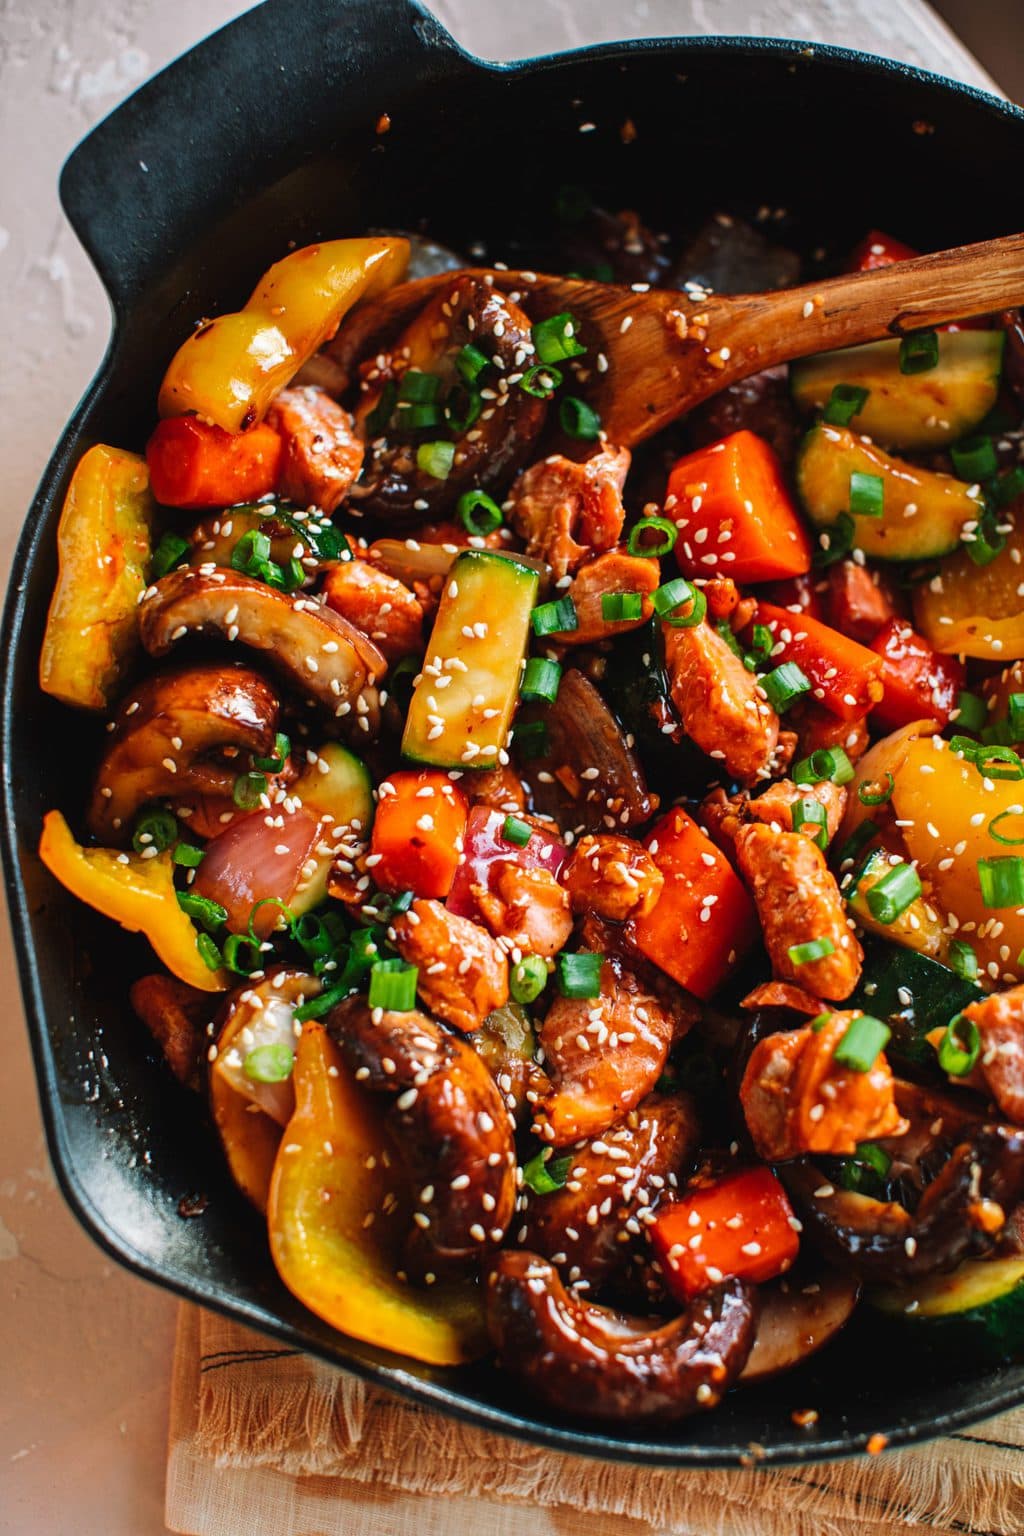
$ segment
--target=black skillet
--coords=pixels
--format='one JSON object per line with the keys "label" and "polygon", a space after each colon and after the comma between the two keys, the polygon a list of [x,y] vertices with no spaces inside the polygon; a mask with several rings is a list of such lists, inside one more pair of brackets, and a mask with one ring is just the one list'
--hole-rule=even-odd
{"label": "black skillet", "polygon": [[[702,211],[779,209],[786,242],[841,251],[874,225],[930,250],[1024,228],[1024,113],[968,87],[852,53],[785,42],[705,39],[621,44],[501,68],[467,57],[413,0],[268,0],[163,72],[105,120],[71,156],[61,180],[64,207],[108,288],[115,327],[109,355],[53,453],[18,547],[3,629],[4,856],[14,933],[51,1155],[67,1201],[99,1244],[140,1275],[437,1408],[493,1428],[577,1453],[671,1465],[731,1464],[755,1442],[772,1462],[833,1457],[860,1450],[874,1431],[898,1445],[948,1431],[1024,1400],[1024,1366],[994,1370],[937,1358],[927,1372],[882,1350],[863,1319],[817,1361],[755,1390],[733,1393],[717,1412],[666,1429],[626,1424],[615,1430],[549,1419],[489,1365],[450,1371],[425,1368],[334,1334],[292,1299],[274,1274],[259,1221],[232,1189],[212,1133],[152,1051],[127,1006],[127,982],[145,966],[145,948],[59,890],[34,855],[44,809],[80,810],[99,730],[39,694],[35,668],[55,568],[54,531],[71,466],[94,440],[140,447],[151,425],[161,369],[196,319],[244,300],[261,271],[290,246],[379,226],[420,227],[459,250],[482,238],[495,256],[545,248],[558,183],[583,183],[609,208],[636,207],[656,229],[691,228]],[[209,1197],[203,1215],[184,1220],[178,1201],[199,1192]],[[816,1429],[794,1429],[791,1409],[817,1407]]]}

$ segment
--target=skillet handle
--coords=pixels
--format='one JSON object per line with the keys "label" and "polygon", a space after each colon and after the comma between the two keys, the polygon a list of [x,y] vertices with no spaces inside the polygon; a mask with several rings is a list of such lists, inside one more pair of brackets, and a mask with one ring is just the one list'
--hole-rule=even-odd
{"label": "skillet handle", "polygon": [[[162,278],[172,308],[187,290],[201,301],[205,284],[197,279],[196,252],[204,274],[223,283],[225,273],[210,231],[253,197],[291,176],[334,143],[352,154],[355,175],[386,172],[386,160],[369,160],[381,114],[429,91],[440,105],[463,77],[490,67],[468,56],[418,0],[265,0],[163,70],[105,118],[71,154],[60,173],[60,195],[65,212],[103,281],[117,316]],[[285,237],[338,235],[337,215],[328,227],[305,229],[296,214],[301,197],[281,195],[277,211],[290,217]],[[249,229],[251,254],[260,255],[265,222],[255,214]],[[266,249],[270,260],[280,255],[280,224]],[[238,281],[238,240],[225,242],[234,248],[234,282]],[[176,291],[171,270],[181,260]]]}

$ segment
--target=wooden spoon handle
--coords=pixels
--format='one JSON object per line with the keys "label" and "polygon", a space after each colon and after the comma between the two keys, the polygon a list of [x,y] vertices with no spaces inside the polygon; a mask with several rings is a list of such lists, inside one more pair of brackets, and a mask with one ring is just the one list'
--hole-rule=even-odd
{"label": "wooden spoon handle", "polygon": [[708,300],[707,344],[712,352],[724,346],[729,349],[724,370],[725,380],[745,376],[759,368],[824,350],[844,347],[890,335],[895,336],[1024,303],[1024,233],[911,259],[866,273],[849,274],[794,289]]}

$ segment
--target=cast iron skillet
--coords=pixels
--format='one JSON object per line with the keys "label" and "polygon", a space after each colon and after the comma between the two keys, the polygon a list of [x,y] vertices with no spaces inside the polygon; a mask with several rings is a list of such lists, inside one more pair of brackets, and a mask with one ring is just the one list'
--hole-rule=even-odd
{"label": "cast iron skillet", "polygon": [[[289,244],[417,223],[459,249],[482,237],[496,256],[544,248],[557,183],[583,183],[608,207],[634,206],[658,230],[691,225],[702,211],[783,209],[786,241],[841,250],[876,225],[928,250],[1021,229],[1024,113],[983,94],[917,71],[846,52],[776,41],[708,40],[627,43],[502,68],[467,57],[413,0],[268,0],[160,74],[100,125],[68,160],[61,182],[64,207],[111,294],[115,328],[108,356],[52,456],[19,544],[5,616],[2,684],[4,860],[23,989],[52,1159],[65,1196],[89,1233],[114,1257],[147,1278],[416,1399],[477,1423],[576,1453],[670,1465],[730,1464],[755,1442],[772,1462],[833,1457],[859,1450],[876,1430],[898,1445],[949,1430],[1024,1400],[1024,1367],[989,1370],[936,1359],[931,1372],[882,1354],[864,1318],[816,1362],[675,1427],[598,1428],[546,1417],[491,1366],[432,1370],[336,1336],[291,1298],[274,1273],[261,1223],[232,1188],[212,1131],[157,1058],[127,1004],[127,983],[151,963],[146,946],[70,899],[44,872],[34,852],[44,809],[80,810],[101,730],[39,694],[36,659],[55,570],[54,530],[72,465],[95,440],[140,447],[150,427],[162,368],[197,317],[233,307]],[[183,1220],[178,1201],[199,1192],[209,1197],[202,1216]],[[791,1409],[817,1407],[817,1429],[794,1430]],[[390,133],[375,132],[382,111],[391,115]],[[619,132],[627,118],[637,131],[628,145]]]}

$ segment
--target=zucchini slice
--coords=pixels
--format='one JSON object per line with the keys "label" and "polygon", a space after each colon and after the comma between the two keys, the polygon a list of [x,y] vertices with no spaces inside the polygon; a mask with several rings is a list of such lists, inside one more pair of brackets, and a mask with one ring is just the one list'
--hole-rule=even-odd
{"label": "zucchini slice", "polygon": [[937,1027],[944,1028],[955,1014],[986,995],[981,989],[936,960],[895,943],[867,935],[864,942],[865,960],[861,979],[847,1006],[860,1009],[886,1023],[892,1032],[885,1055],[900,1068],[911,1068],[934,1083],[946,1083],[946,1076],[938,1068],[936,1054],[926,1036]]}
{"label": "zucchini slice", "polygon": [[971,487],[952,477],[923,469],[896,458],[847,429],[821,424],[811,429],[801,443],[796,468],[797,491],[805,511],[817,528],[830,529],[843,514],[850,514],[851,476],[856,472],[882,481],[883,502],[881,516],[855,515],[853,543],[871,557],[896,561],[930,560],[949,553],[958,547],[965,524],[976,522],[984,510],[984,501],[969,494]]}
{"label": "zucchini slice", "polygon": [[893,867],[886,849],[874,848],[868,855],[844,893],[849,907],[861,927],[906,948],[936,959],[943,959],[947,950],[947,940],[940,918],[921,894],[891,923],[883,923],[872,914],[867,898],[869,890],[888,874]]}
{"label": "zucchini slice", "polygon": [[816,355],[790,365],[790,388],[797,407],[807,413],[824,409],[835,385],[844,384],[869,390],[867,401],[852,420],[852,426],[889,447],[906,450],[932,450],[945,447],[976,428],[997,400],[1006,335],[1002,330],[971,330],[938,333],[939,358],[935,367],[924,372],[903,375],[899,367],[900,341],[892,339]]}
{"label": "zucchini slice", "polygon": [[536,599],[539,577],[535,570],[513,558],[488,551],[461,552],[451,567],[426,653],[423,670],[412,696],[402,742],[402,756],[419,763],[461,770],[494,768],[504,747],[518,695],[522,663],[530,633],[530,615]]}
{"label": "zucchini slice", "polygon": [[912,1338],[924,1348],[991,1363],[1024,1358],[1024,1256],[966,1261],[951,1273],[931,1275],[908,1287],[873,1289],[867,1293],[868,1303],[900,1327],[906,1337]]}
{"label": "zucchini slice", "polygon": [[[332,742],[320,747],[316,762],[309,765],[295,782],[291,793],[305,805],[323,816],[332,818],[332,826],[325,835],[322,846],[330,848],[336,840],[332,828],[350,828],[356,842],[367,842],[374,812],[373,786],[369,772],[363,761],[338,743]],[[326,899],[328,879],[335,853],[316,853],[316,867],[304,875],[292,898],[291,907],[294,914],[304,915]]]}

